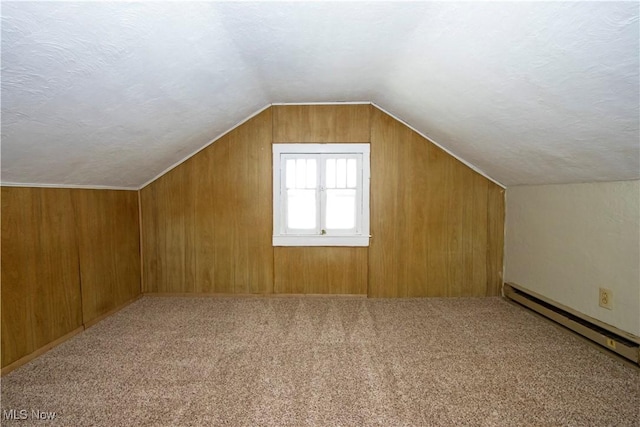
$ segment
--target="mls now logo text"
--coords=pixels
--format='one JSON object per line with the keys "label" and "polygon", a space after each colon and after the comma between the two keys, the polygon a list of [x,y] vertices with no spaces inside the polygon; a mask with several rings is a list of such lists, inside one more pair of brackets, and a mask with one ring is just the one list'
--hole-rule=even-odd
{"label": "mls now logo text", "polygon": [[56,412],[50,412],[37,410],[33,410],[29,411],[25,409],[10,409],[8,410],[3,410],[3,419],[8,420],[25,420],[29,419],[42,420],[54,420],[56,416]]}

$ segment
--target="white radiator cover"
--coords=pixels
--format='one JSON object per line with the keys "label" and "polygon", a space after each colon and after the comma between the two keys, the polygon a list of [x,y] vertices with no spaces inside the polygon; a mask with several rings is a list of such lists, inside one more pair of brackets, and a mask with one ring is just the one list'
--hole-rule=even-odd
{"label": "white radiator cover", "polygon": [[[505,282],[513,282],[578,311],[636,336],[640,336],[640,180],[617,182],[508,187],[506,193],[505,256]],[[613,291],[613,311],[598,306],[598,293],[600,286]]]}

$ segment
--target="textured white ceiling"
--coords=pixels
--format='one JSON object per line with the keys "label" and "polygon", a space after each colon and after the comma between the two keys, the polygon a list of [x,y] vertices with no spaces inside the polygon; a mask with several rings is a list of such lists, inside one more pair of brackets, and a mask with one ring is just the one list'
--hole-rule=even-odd
{"label": "textured white ceiling", "polygon": [[398,3],[363,2],[245,3],[36,3],[2,2],[2,181],[18,183],[138,187],[269,103],[373,101],[504,185],[640,179],[639,3]]}

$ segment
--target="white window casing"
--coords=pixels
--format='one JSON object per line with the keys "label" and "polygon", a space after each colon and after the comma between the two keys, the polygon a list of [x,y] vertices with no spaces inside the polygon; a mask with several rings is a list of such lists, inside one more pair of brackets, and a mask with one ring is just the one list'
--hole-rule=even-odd
{"label": "white window casing", "polygon": [[273,144],[273,246],[369,246],[369,230],[370,144]]}

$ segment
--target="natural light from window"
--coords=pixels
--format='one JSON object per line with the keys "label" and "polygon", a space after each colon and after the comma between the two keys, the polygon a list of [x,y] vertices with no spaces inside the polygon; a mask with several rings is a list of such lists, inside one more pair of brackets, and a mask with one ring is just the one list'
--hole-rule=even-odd
{"label": "natural light from window", "polygon": [[317,172],[316,159],[311,159],[300,158],[296,159],[286,159],[286,166],[287,211],[287,227],[290,229],[311,230],[316,229],[317,223],[316,201],[317,187]]}
{"label": "natural light from window", "polygon": [[369,144],[274,144],[274,244],[303,246],[311,245],[368,246],[369,163]]}

